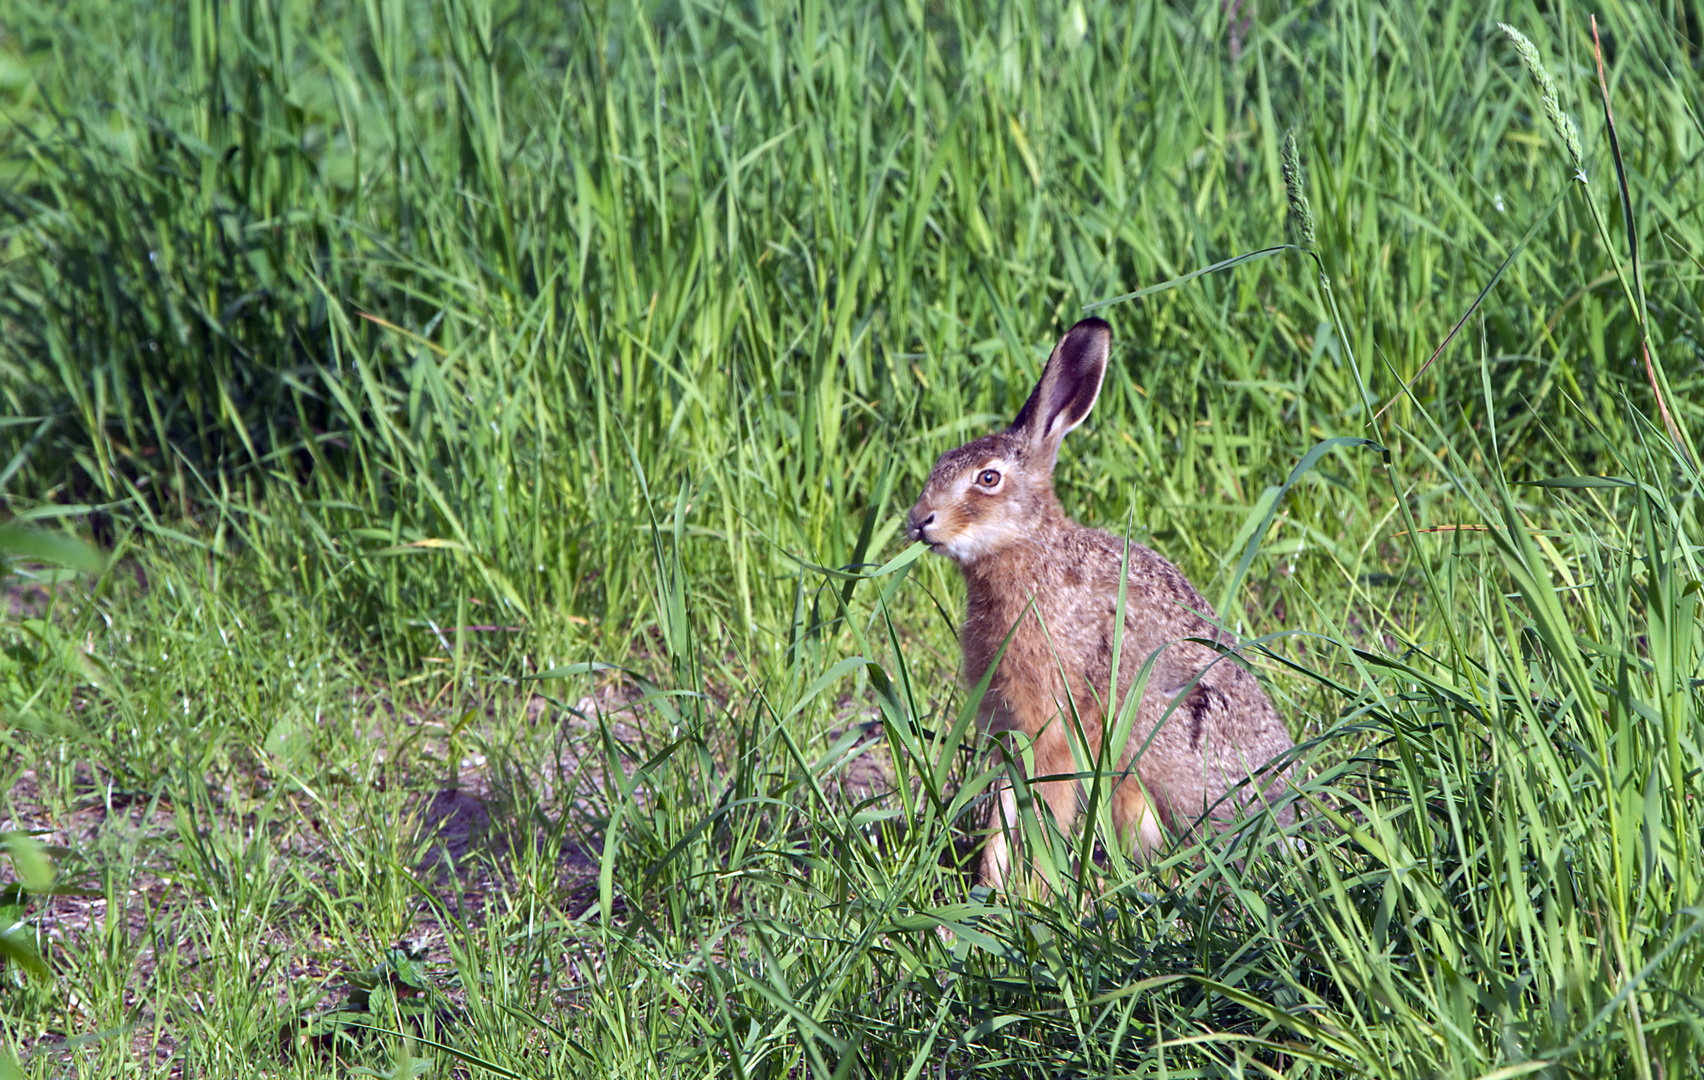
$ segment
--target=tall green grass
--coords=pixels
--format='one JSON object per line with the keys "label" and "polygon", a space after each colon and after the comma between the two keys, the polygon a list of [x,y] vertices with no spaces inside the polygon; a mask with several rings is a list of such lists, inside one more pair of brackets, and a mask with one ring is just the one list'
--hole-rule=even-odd
{"label": "tall green grass", "polygon": [[[482,3],[68,5],[47,13],[0,0],[0,393],[0,490],[17,519],[86,527],[124,556],[85,596],[44,581],[40,610],[9,619],[5,675],[12,776],[31,767],[52,814],[67,819],[92,782],[171,809],[179,839],[150,847],[114,832],[64,860],[103,871],[115,905],[142,868],[186,883],[158,902],[211,964],[191,963],[160,929],[66,944],[55,969],[99,1005],[80,1016],[40,988],[5,1007],[13,1037],[116,1029],[142,1015],[194,1072],[315,1069],[273,1053],[278,1022],[313,994],[243,973],[342,948],[365,967],[417,919],[412,793],[457,782],[475,748],[499,780],[498,891],[476,910],[434,900],[467,1005],[450,1045],[465,1066],[525,1075],[1686,1075],[1700,1058],[1698,507],[1700,169],[1697,10],[1617,4],[1598,12],[1625,187],[1612,156],[1586,11],[1505,6],[1125,4],[494,5]],[[1217,843],[1172,845],[1151,865],[1059,859],[1051,897],[973,893],[964,872],[986,782],[956,683],[955,576],[941,559],[865,576],[898,553],[901,515],[939,450],[1009,420],[1079,308],[1283,242],[1306,246],[1114,305],[1115,359],[1093,420],[1066,444],[1057,483],[1070,511],[1164,550],[1251,640],[1308,762],[1301,843],[1279,842],[1267,825]],[[1531,74],[1499,20],[1527,34],[1581,135],[1579,172]],[[1280,158],[1293,130],[1315,235],[1293,229]],[[846,782],[868,760],[885,761],[891,794]],[[534,690],[569,708],[541,727],[524,705]],[[114,1036],[76,1068],[128,1061]],[[172,959],[127,967],[126,948]]]}

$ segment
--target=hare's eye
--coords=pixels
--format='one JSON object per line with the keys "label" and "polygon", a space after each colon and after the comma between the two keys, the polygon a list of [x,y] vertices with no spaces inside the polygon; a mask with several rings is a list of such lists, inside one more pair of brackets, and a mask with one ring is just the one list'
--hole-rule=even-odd
{"label": "hare's eye", "polygon": [[1001,479],[1001,475],[998,471],[991,469],[985,469],[978,475],[977,480],[978,485],[987,488],[993,488],[999,485]]}

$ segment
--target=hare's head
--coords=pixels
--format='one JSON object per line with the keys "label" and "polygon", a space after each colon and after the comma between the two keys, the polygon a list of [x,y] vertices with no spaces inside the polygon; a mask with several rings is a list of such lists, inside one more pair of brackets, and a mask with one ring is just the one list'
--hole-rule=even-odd
{"label": "hare's head", "polygon": [[1085,420],[1099,393],[1108,357],[1111,327],[1099,318],[1078,322],[1061,338],[1029,398],[1008,430],[988,435],[946,453],[939,459],[909,517],[909,536],[962,563],[973,562],[1035,536],[1037,528],[1058,517],[1051,476],[1062,437]]}

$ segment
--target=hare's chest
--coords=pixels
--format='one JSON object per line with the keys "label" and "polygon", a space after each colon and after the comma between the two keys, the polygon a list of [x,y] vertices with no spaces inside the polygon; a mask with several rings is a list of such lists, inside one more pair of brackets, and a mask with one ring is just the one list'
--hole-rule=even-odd
{"label": "hare's chest", "polygon": [[981,705],[982,726],[991,730],[1018,729],[1034,733],[1071,703],[1083,715],[1095,712],[1097,680],[1104,682],[1110,666],[1111,612],[1062,610],[1038,602],[1015,606],[971,603],[963,633],[966,683],[974,688],[993,665],[994,670]]}

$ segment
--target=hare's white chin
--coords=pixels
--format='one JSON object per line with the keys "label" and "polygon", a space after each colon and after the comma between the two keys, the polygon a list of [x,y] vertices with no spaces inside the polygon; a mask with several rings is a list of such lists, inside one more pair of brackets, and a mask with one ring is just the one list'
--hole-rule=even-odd
{"label": "hare's white chin", "polygon": [[1019,539],[1018,530],[1002,525],[997,526],[985,523],[950,538],[937,540],[933,546],[934,550],[962,564],[975,562],[1010,546]]}

